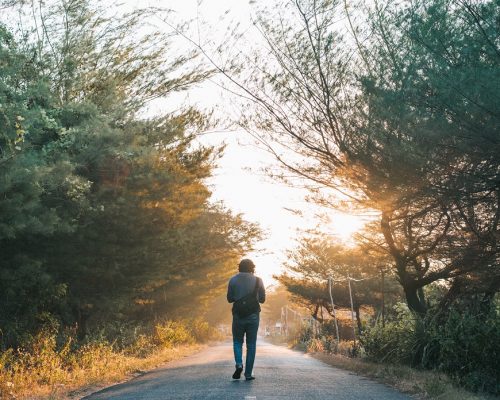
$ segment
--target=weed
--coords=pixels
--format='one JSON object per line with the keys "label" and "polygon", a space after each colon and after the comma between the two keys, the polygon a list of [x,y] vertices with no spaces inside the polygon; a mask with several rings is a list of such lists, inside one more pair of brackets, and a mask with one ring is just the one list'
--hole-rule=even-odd
{"label": "weed", "polygon": [[108,332],[105,327],[89,334],[84,340],[78,341],[76,335],[45,330],[40,332],[28,340],[18,349],[9,349],[0,353],[0,398],[5,400],[25,398],[61,398],[62,394],[87,385],[116,381],[135,371],[153,367],[161,363],[180,356],[190,349],[195,349],[194,343],[218,338],[215,330],[202,320],[192,321],[165,321],[157,324],[151,329],[126,327],[119,329],[115,326],[110,327]]}

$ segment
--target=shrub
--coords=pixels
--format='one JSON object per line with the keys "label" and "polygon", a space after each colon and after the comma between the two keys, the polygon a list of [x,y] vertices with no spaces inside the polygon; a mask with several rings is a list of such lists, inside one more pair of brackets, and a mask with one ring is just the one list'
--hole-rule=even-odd
{"label": "shrub", "polygon": [[87,343],[80,347],[74,354],[74,364],[78,366],[79,368],[87,370],[95,370],[97,364],[95,360],[99,360],[98,364],[105,367],[111,363],[115,354],[112,346],[110,343],[101,341]]}
{"label": "shrub", "polygon": [[166,348],[171,347],[177,344],[185,344],[194,343],[195,339],[188,328],[185,323],[180,322],[176,321],[167,321],[163,323],[159,323],[155,326],[154,333],[154,342],[158,345]]}
{"label": "shrub", "polygon": [[139,334],[133,342],[124,349],[124,353],[127,355],[143,358],[147,357],[152,354],[157,348],[157,346],[152,339],[152,337],[144,334]]}
{"label": "shrub", "polygon": [[340,354],[349,357],[355,357],[358,352],[358,346],[355,347],[353,340],[341,340],[338,344],[335,336],[333,335],[334,329],[333,323],[325,322],[327,323],[322,324],[318,335],[316,335],[314,330],[310,324],[304,323],[298,333],[298,337],[294,343],[294,346],[300,349],[310,352],[322,352],[336,354]]}
{"label": "shrub", "polygon": [[212,339],[218,337],[218,332],[205,321],[200,318],[195,318],[197,319],[190,320],[187,324],[190,331],[192,335],[196,341],[202,343]]}
{"label": "shrub", "polygon": [[303,343],[308,343],[313,339],[315,338],[315,334],[313,328],[310,324],[303,324],[299,332],[298,340]]}
{"label": "shrub", "polygon": [[135,369],[137,365],[149,365],[147,360],[138,360],[150,356],[152,360],[157,359],[155,353],[161,356],[161,350],[179,345],[188,344],[213,338],[217,332],[201,319],[191,321],[166,321],[151,327],[129,324],[121,325],[117,322],[90,332],[83,340],[78,341],[74,330],[69,329],[63,332],[46,329],[25,340],[21,349],[9,349],[0,353],[0,399],[13,399],[22,394],[31,393],[36,389],[38,393],[53,395],[63,385],[86,384],[102,380],[104,376],[118,376],[122,373]]}
{"label": "shrub", "polygon": [[324,352],[325,350],[324,341],[320,338],[313,338],[307,342],[307,351],[310,352]]}
{"label": "shrub", "polygon": [[410,364],[414,364],[414,357],[419,347],[419,343],[417,334],[418,317],[409,310],[404,303],[399,303],[394,307],[396,316],[393,321],[388,321],[384,326],[380,322],[371,327],[367,327],[360,338],[362,344],[366,355],[370,359],[381,362],[388,362]]}
{"label": "shrub", "polygon": [[436,332],[440,352],[438,362],[439,368],[448,373],[462,385],[472,390],[479,391],[485,391],[500,394],[500,369],[498,365],[500,358],[500,316],[496,310],[484,315],[473,311],[460,312],[456,310],[452,310],[442,330]]}
{"label": "shrub", "polygon": [[383,326],[379,323],[372,327],[366,329],[361,339],[367,357],[375,361],[384,362],[400,363],[423,368],[439,370],[445,372],[461,385],[473,391],[483,391],[496,394],[500,393],[500,370],[497,363],[500,358],[500,317],[498,311],[493,309],[487,314],[481,313],[473,307],[460,310],[450,310],[445,321],[439,321],[434,317],[436,313],[430,312],[428,318],[422,319],[412,313],[403,305],[398,305],[396,311],[396,317]]}

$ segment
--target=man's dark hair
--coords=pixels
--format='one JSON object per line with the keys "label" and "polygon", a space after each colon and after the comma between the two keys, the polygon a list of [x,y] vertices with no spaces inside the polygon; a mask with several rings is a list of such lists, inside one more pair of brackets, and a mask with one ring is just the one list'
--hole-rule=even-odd
{"label": "man's dark hair", "polygon": [[239,271],[242,272],[254,272],[255,270],[255,266],[252,260],[248,259],[242,259],[239,264]]}

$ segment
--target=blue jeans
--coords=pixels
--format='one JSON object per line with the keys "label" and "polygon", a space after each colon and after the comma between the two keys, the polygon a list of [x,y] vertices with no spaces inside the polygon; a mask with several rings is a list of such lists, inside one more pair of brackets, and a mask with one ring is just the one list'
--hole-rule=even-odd
{"label": "blue jeans", "polygon": [[244,336],[246,333],[246,343],[247,351],[246,356],[245,371],[244,373],[245,377],[250,377],[252,374],[256,351],[256,347],[257,333],[259,325],[259,313],[255,313],[243,318],[233,315],[232,331],[233,339],[233,347],[236,366],[243,367],[242,356],[242,349],[244,340]]}

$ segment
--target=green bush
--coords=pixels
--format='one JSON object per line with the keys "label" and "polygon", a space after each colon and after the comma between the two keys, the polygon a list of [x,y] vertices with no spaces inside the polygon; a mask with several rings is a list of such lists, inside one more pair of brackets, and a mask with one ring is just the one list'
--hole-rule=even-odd
{"label": "green bush", "polygon": [[362,344],[367,357],[375,361],[409,364],[414,366],[418,363],[416,359],[416,354],[421,353],[423,348],[425,348],[426,339],[425,334],[422,330],[422,324],[418,317],[407,308],[406,304],[398,303],[394,308],[395,314],[395,318],[391,321],[386,322],[385,325],[378,323],[371,327],[367,327],[360,338]]}
{"label": "green bush", "polygon": [[440,352],[438,366],[457,380],[462,385],[472,390],[483,391],[500,394],[500,369],[498,364],[500,359],[500,316],[498,311],[492,311],[487,315],[482,315],[473,311],[463,312],[452,310],[442,330],[435,331],[439,345]]}
{"label": "green bush", "polygon": [[405,364],[415,367],[440,370],[446,373],[462,386],[474,391],[482,391],[496,394],[500,394],[500,370],[497,363],[500,358],[500,317],[498,311],[493,309],[486,315],[474,309],[456,310],[450,310],[445,321],[440,321],[435,318],[435,313],[431,312],[427,318],[423,319],[410,312],[404,305],[398,304],[396,308],[395,318],[384,325],[378,323],[372,327],[366,329],[361,338],[362,344],[367,357],[375,361]]}

